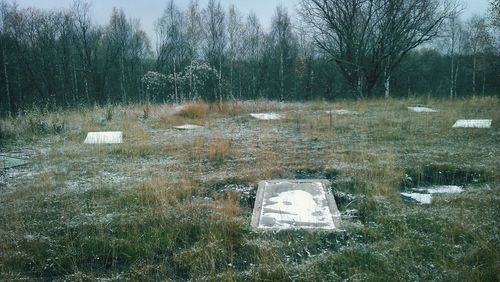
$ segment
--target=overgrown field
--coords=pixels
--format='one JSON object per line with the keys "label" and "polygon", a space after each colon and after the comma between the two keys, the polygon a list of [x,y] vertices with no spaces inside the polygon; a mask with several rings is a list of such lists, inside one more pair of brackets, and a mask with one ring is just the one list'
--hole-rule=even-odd
{"label": "overgrown field", "polygon": [[[279,103],[266,101],[231,102],[212,105],[197,103],[182,105],[118,106],[70,112],[45,113],[34,110],[19,118],[0,120],[0,153],[29,158],[30,165],[0,171],[0,280],[159,280],[225,280],[256,281],[285,280],[312,281],[316,280],[483,281],[500,280],[500,126],[500,104],[497,96],[454,101],[425,99],[385,100],[338,102]],[[258,181],[279,178],[321,178],[330,180],[337,204],[342,214],[343,230],[335,232],[289,231],[263,233],[251,231],[250,221]],[[435,184],[462,185],[465,193],[436,195],[429,206],[402,199],[400,192],[410,188]],[[124,131],[124,143],[117,145],[84,145],[83,141],[88,131],[120,131]],[[458,118],[493,119],[491,129],[451,129]],[[278,121],[259,121],[247,115],[255,112],[274,112],[283,114],[288,118]],[[438,113],[416,113],[408,111],[407,106],[423,104],[440,109]],[[171,127],[187,123],[203,125],[203,130],[179,131]],[[354,111],[343,115],[326,112],[339,109]]]}

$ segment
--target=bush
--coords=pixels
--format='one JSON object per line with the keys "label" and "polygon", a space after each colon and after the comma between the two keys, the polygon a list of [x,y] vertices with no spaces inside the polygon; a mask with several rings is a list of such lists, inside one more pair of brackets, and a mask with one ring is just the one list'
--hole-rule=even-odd
{"label": "bush", "polygon": [[186,105],[178,114],[179,116],[191,119],[201,119],[206,117],[209,111],[209,105],[205,103],[201,102],[194,102]]}

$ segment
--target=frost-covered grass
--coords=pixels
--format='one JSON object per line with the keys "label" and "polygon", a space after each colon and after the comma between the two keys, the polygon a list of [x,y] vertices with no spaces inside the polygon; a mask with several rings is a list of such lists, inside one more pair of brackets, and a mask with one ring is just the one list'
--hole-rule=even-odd
{"label": "frost-covered grass", "polygon": [[[34,110],[22,117],[0,120],[0,154],[10,153],[32,160],[30,165],[0,171],[0,280],[53,279],[81,281],[104,279],[119,280],[332,280],[442,280],[488,281],[500,279],[500,237],[499,136],[500,104],[497,96],[453,101],[424,99],[291,103],[279,103],[260,100],[217,104],[107,106],[78,111],[50,113]],[[258,233],[252,231],[250,221],[258,181],[285,178],[329,179],[342,217],[344,231],[336,232],[287,231]],[[434,194],[430,205],[414,204],[401,197],[400,192],[433,185],[459,185],[465,190],[458,194]],[[123,144],[103,145],[84,145],[83,140],[89,131],[123,131]],[[493,119],[491,129],[470,129],[450,128],[457,119]],[[260,121],[248,116],[256,112],[273,112],[285,115],[286,120]],[[409,112],[408,107],[420,103],[440,110],[434,114]],[[179,131],[172,127],[184,124],[204,125],[199,130]],[[332,114],[337,109],[349,110],[357,114]]]}

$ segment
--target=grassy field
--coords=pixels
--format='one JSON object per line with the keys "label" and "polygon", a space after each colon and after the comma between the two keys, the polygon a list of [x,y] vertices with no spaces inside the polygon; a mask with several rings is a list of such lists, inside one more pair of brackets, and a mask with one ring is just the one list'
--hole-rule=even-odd
{"label": "grassy field", "polygon": [[[0,280],[64,280],[75,281],[112,280],[169,280],[266,281],[283,280],[312,281],[316,280],[489,281],[500,280],[500,124],[500,104],[498,96],[451,101],[419,98],[408,99],[336,102],[279,103],[267,101],[231,102],[213,105],[193,103],[183,105],[117,106],[68,112],[46,113],[36,109],[19,118],[0,120],[0,153],[29,158],[30,165],[0,171]],[[343,221],[343,230],[336,232],[287,231],[262,233],[251,231],[250,220],[258,181],[279,178],[320,178],[330,180]],[[466,190],[459,194],[436,195],[429,206],[402,199],[400,192],[416,187],[434,185],[461,185]],[[83,145],[87,131],[124,131],[124,143],[117,145]],[[458,118],[493,119],[492,129],[451,129]],[[262,121],[251,118],[248,113],[271,111],[286,115],[286,120]],[[406,107],[418,104],[430,105],[440,110],[436,113],[410,113]],[[178,131],[171,127],[187,123],[202,125],[204,129],[193,131]],[[342,115],[325,112],[344,108],[354,112]]]}

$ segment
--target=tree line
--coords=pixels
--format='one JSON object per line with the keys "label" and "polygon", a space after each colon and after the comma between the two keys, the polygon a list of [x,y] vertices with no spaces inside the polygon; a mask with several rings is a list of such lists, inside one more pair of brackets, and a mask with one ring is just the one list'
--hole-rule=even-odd
{"label": "tree line", "polygon": [[454,97],[472,95],[498,95],[500,88],[499,6],[497,1],[491,1],[489,15],[475,16],[466,21],[461,20],[459,7],[449,2],[432,0],[302,0],[298,18],[292,20],[288,11],[280,5],[275,10],[269,30],[264,30],[256,14],[243,15],[235,6],[224,7],[216,0],[209,0],[206,7],[201,7],[197,0],[191,0],[186,9],[180,9],[173,0],[168,2],[161,16],[155,23],[155,45],[142,29],[139,20],[128,18],[120,8],[114,8],[107,24],[99,25],[93,21],[88,2],[76,0],[69,9],[60,11],[18,7],[15,3],[2,0],[0,4],[0,115],[9,116],[37,106],[48,110],[121,103],[177,102],[200,99],[211,101],[263,98],[281,100],[334,99],[356,97],[427,95],[438,97]]}

